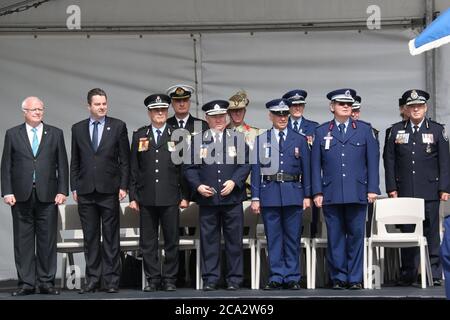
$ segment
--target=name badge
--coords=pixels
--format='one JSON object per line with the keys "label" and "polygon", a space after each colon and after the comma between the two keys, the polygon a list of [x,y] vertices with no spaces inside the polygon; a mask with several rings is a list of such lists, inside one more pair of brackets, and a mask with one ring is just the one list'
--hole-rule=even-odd
{"label": "name badge", "polygon": [[267,143],[263,144],[263,146],[265,153],[265,158],[269,158],[270,156],[270,143]]}
{"label": "name badge", "polygon": [[396,144],[407,144],[409,141],[409,133],[403,133],[397,132],[396,138],[395,141]]}
{"label": "name badge", "polygon": [[434,143],[434,138],[433,134],[426,133],[428,134],[423,133],[422,136],[422,142],[425,143],[430,144]]}
{"label": "name badge", "polygon": [[176,150],[175,147],[175,142],[173,141],[168,141],[167,143],[168,151],[170,152],[174,152]]}
{"label": "name badge", "polygon": [[300,157],[300,151],[298,147],[295,147],[294,150],[294,155],[296,159],[299,159]]}
{"label": "name badge", "polygon": [[331,139],[332,141],[333,137],[331,136],[331,132],[328,132],[327,136],[324,137],[325,142],[326,140],[325,145],[325,150],[329,150],[330,148]]}
{"label": "name badge", "polygon": [[236,157],[237,155],[236,147],[234,146],[229,146],[228,149],[228,156],[231,157]]}
{"label": "name badge", "polygon": [[145,138],[139,138],[138,151],[139,152],[141,152],[148,151],[149,145],[149,141],[147,137],[143,137]]}

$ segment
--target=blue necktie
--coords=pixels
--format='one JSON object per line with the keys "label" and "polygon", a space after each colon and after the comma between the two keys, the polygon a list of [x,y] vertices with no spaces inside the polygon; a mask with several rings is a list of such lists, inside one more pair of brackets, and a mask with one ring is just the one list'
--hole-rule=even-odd
{"label": "blue necktie", "polygon": [[36,156],[39,147],[39,143],[37,135],[37,128],[32,128],[33,135],[32,144],[32,151],[34,156]]}
{"label": "blue necktie", "polygon": [[[39,147],[39,143],[37,135],[37,128],[32,128],[33,135],[32,142],[32,148],[33,156],[35,157],[37,153]],[[36,178],[35,171],[33,171],[33,184],[36,180]]]}
{"label": "blue necktie", "polygon": [[92,145],[94,152],[96,152],[98,148],[98,126],[100,122],[99,121],[96,121],[92,124],[94,125],[92,137]]}
{"label": "blue necktie", "polygon": [[298,123],[298,121],[294,121],[294,131],[299,132]]}
{"label": "blue necktie", "polygon": [[160,140],[161,136],[161,132],[158,128],[156,131],[157,135],[156,140],[156,144],[158,144]]}
{"label": "blue necktie", "polygon": [[283,150],[284,142],[284,133],[285,132],[281,131],[279,133],[279,150],[281,151]]}
{"label": "blue necktie", "polygon": [[345,124],[342,124],[342,123],[338,125],[340,133],[342,138],[344,138],[345,134]]}

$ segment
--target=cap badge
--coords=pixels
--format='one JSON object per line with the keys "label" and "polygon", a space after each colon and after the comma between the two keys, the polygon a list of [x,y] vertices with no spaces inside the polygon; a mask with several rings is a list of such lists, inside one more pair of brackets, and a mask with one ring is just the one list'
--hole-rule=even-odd
{"label": "cap badge", "polygon": [[175,92],[176,95],[181,95],[185,93],[185,90],[183,88],[179,87],[178,87]]}
{"label": "cap badge", "polygon": [[410,97],[415,100],[416,99],[419,97],[417,92],[416,92],[414,89],[411,93]]}
{"label": "cap badge", "polygon": [[161,96],[157,96],[156,100],[154,101],[157,103],[161,103],[162,101],[160,97]]}
{"label": "cap badge", "polygon": [[349,97],[351,95],[349,90],[348,89],[345,93],[345,96]]}
{"label": "cap badge", "polygon": [[298,99],[302,98],[302,96],[300,96],[297,92],[293,98]]}
{"label": "cap badge", "polygon": [[222,108],[217,104],[214,105],[214,110],[219,110]]}
{"label": "cap badge", "polygon": [[286,103],[285,105],[284,101],[281,101],[278,106],[281,107],[286,107]]}

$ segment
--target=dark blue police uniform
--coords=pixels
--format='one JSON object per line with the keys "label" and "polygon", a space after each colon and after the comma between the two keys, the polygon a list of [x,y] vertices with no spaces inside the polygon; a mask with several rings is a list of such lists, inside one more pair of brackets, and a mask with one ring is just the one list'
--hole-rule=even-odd
{"label": "dark blue police uniform", "polygon": [[[206,198],[197,192],[195,201],[199,204],[200,224],[201,258],[202,279],[205,283],[204,290],[211,290],[217,289],[220,273],[221,233],[223,233],[225,244],[225,252],[227,263],[227,270],[225,277],[229,289],[239,288],[242,283],[243,275],[243,254],[242,247],[243,225],[243,212],[242,203],[246,198],[245,183],[250,171],[250,166],[248,162],[248,148],[245,143],[245,138],[239,133],[226,130],[222,132],[218,142],[214,140],[215,131],[209,129],[203,133],[203,142],[199,147],[196,143],[197,139],[193,138],[192,151],[192,163],[184,166],[185,177],[193,190],[197,190],[200,185],[206,185],[214,189],[214,195]],[[226,113],[229,102],[222,100],[215,100],[206,104],[201,108],[209,115]],[[223,183],[228,180],[235,182],[235,187],[229,195],[221,196],[220,192],[224,188]],[[237,140],[242,142],[243,150],[239,149]]]}
{"label": "dark blue police uniform", "polygon": [[[304,197],[311,197],[310,174],[310,150],[305,136],[288,129],[280,130],[273,128],[257,137],[258,160],[252,167],[251,184],[252,200],[259,200],[267,239],[270,270],[269,283],[266,289],[278,289],[283,284],[290,289],[298,289],[300,277],[300,262],[299,264],[301,218]],[[287,117],[289,110],[289,100],[277,99],[270,101],[265,105],[273,112],[285,112]],[[277,138],[282,131],[284,142],[281,147]]]}
{"label": "dark blue police uniform", "polygon": [[[379,149],[378,144],[373,134],[371,126],[366,123],[348,118],[345,133],[341,133],[338,129],[338,125],[334,119],[321,125],[316,128],[312,152],[312,191],[314,195],[323,195],[323,211],[327,227],[328,237],[328,247],[327,254],[330,276],[335,289],[343,289],[347,283],[360,289],[363,275],[363,257],[364,235],[368,193],[380,194],[379,185]],[[327,97],[333,101],[353,102],[353,98],[357,93],[351,89],[341,89],[329,93]]]}

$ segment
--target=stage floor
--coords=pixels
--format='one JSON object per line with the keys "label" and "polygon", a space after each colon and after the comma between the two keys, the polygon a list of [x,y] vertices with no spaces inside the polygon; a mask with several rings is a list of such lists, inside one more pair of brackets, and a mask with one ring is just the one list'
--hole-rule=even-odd
{"label": "stage floor", "polygon": [[4,288],[0,290],[0,300],[158,300],[162,301],[167,300],[195,300],[199,301],[204,300],[272,300],[353,300],[391,300],[396,299],[445,300],[445,291],[443,286],[423,289],[416,287],[384,287],[380,289],[352,291],[350,290],[339,290],[323,289],[291,291],[287,290],[270,291],[243,289],[236,291],[219,290],[210,292],[199,291],[188,288],[180,288],[174,292],[168,292],[160,291],[148,293],[133,289],[122,289],[117,293],[113,294],[109,294],[105,292],[100,292],[85,294],[80,294],[76,291],[68,290],[62,290],[61,294],[57,296],[52,296],[37,294],[19,297],[11,297],[12,288]]}

